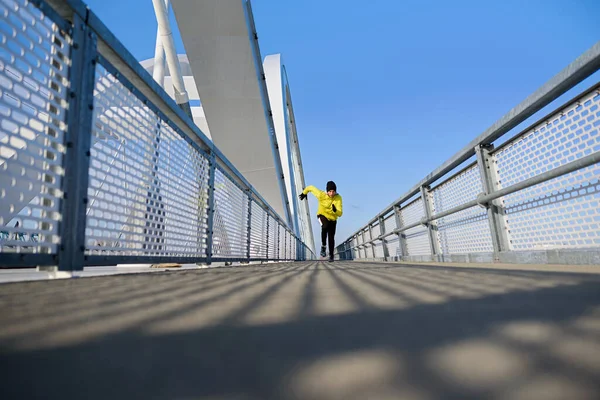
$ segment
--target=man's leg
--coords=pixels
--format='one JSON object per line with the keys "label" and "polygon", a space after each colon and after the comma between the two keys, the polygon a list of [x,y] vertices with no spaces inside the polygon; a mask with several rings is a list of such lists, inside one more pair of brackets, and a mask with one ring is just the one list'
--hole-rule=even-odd
{"label": "man's leg", "polygon": [[330,221],[325,217],[321,215],[318,216],[321,226],[321,236],[322,242],[320,254],[322,258],[326,256],[326,243],[328,231],[329,223]]}
{"label": "man's leg", "polygon": [[336,230],[337,222],[338,221],[329,221],[328,233],[329,255],[329,261],[333,261],[334,257],[335,243],[335,238],[334,240]]}

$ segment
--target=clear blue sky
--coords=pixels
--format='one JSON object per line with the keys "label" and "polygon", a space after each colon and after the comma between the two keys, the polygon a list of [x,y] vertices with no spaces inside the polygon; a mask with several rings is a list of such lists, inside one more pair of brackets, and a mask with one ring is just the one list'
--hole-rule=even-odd
{"label": "clear blue sky", "polygon": [[[367,2],[332,0],[254,0],[252,4],[262,55],[282,53],[291,85],[307,184],[323,188],[328,180],[335,180],[344,199],[345,213],[338,223],[337,242],[343,240],[492,124],[600,39],[600,0],[527,0],[480,1],[372,0]],[[156,32],[156,22],[151,0],[91,0],[87,3],[134,55],[140,60],[153,57]],[[579,87],[599,81],[597,74]],[[182,41],[177,37],[178,52],[185,52]],[[311,211],[316,212],[316,202],[311,200]],[[314,220],[315,233],[319,224]]]}

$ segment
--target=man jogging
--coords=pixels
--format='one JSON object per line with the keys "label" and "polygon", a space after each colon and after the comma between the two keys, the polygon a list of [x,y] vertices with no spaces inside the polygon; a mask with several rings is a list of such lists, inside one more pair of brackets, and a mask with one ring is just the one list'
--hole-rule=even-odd
{"label": "man jogging", "polygon": [[332,181],[328,181],[326,187],[326,193],[311,185],[305,188],[299,198],[302,200],[306,199],[309,192],[313,194],[318,199],[318,207],[317,216],[322,227],[321,234],[322,243],[320,255],[326,257],[326,240],[328,240],[329,248],[329,262],[334,261],[334,238],[336,230],[337,219],[342,216],[342,197],[337,192],[336,184]]}

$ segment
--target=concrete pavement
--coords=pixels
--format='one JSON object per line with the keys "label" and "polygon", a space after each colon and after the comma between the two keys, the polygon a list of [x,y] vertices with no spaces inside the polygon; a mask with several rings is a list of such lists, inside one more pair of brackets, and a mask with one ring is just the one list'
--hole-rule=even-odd
{"label": "concrete pavement", "polygon": [[558,272],[416,266],[392,264],[302,262],[61,280],[0,284],[0,398],[89,399],[129,398],[162,399],[507,399],[600,399],[600,274],[566,274]]}

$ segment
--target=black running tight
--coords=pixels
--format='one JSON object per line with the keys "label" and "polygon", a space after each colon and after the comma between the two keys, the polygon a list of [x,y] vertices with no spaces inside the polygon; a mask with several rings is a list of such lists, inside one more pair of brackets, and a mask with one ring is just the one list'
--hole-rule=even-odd
{"label": "black running tight", "polygon": [[325,247],[326,245],[326,240],[328,240],[329,248],[329,255],[331,258],[334,253],[335,241],[334,237],[336,231],[337,221],[331,221],[322,215],[317,215],[321,223],[321,234],[322,246]]}

